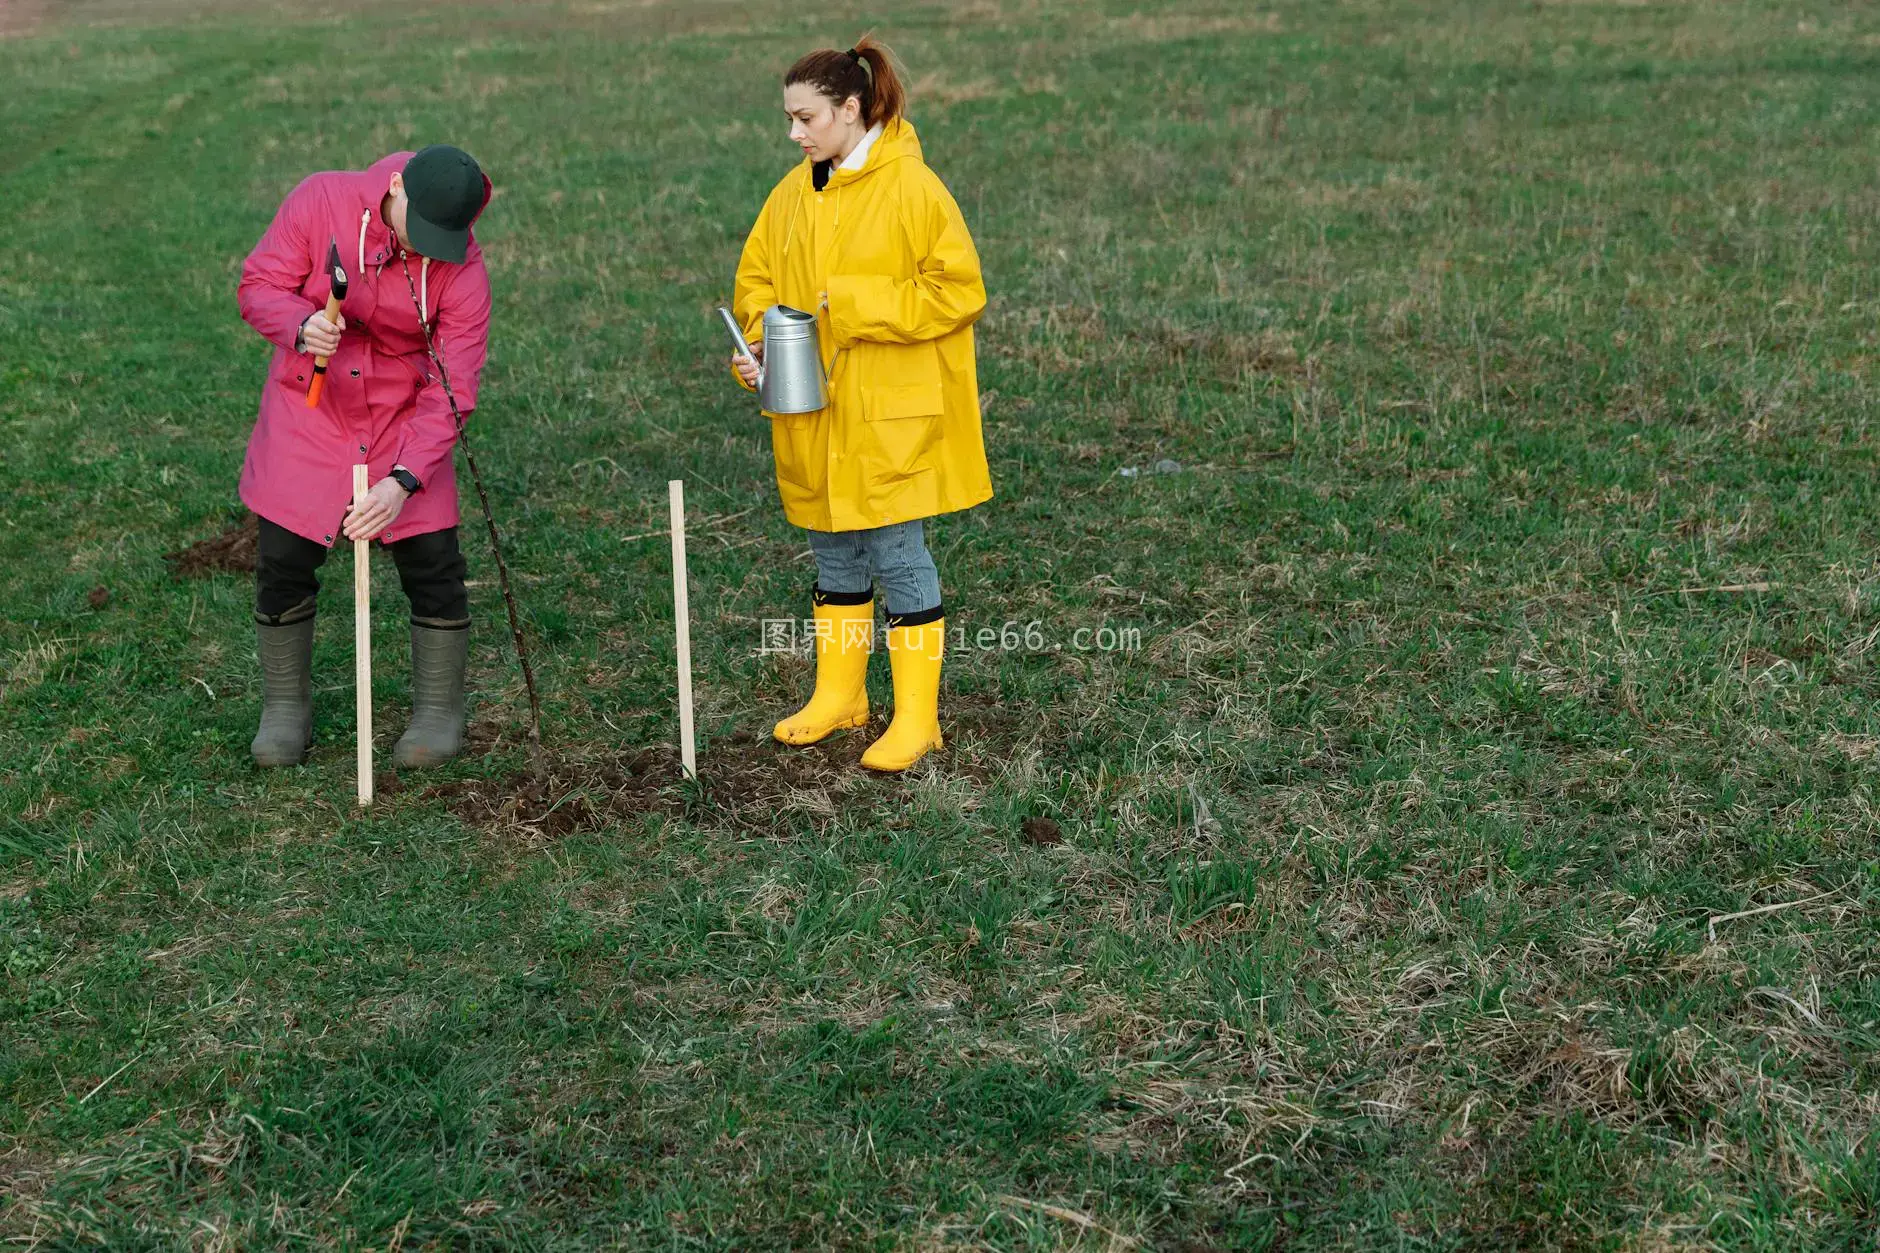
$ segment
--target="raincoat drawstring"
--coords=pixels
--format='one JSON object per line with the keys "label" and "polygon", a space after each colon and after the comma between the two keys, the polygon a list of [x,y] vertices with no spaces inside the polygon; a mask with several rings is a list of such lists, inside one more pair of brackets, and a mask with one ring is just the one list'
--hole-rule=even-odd
{"label": "raincoat drawstring", "polygon": [[791,218],[782,255],[787,258],[793,240],[795,227],[803,200],[803,194],[799,190],[799,195],[796,199]]}
{"label": "raincoat drawstring", "polygon": [[[430,261],[430,257],[422,257],[418,289],[419,293],[418,307],[422,320],[428,323],[428,270]],[[358,273],[361,279],[365,279],[367,268],[364,247],[371,216],[371,209],[362,211],[358,240]],[[381,275],[384,267],[382,262],[379,268]]]}

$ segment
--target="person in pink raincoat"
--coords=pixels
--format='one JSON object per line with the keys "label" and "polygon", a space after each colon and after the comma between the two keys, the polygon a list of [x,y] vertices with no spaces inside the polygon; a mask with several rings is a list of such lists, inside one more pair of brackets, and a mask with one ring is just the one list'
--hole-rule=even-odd
{"label": "person in pink raincoat", "polygon": [[[364,171],[313,173],[293,190],[244,264],[238,292],[242,318],[275,346],[242,473],[239,495],[260,520],[255,613],[263,690],[261,722],[250,752],[263,767],[303,762],[311,739],[311,659],[319,568],[336,542],[376,538],[392,556],[411,609],[413,717],[393,753],[399,767],[436,765],[462,748],[469,616],[453,459],[458,427],[424,338],[427,325],[461,414],[473,411],[485,356],[491,297],[487,272],[470,228],[493,194],[491,182],[471,156],[452,146],[434,145],[416,153],[392,153]],[[328,251],[335,245],[348,280],[338,319],[329,322],[324,311],[332,290]],[[331,356],[317,408],[306,405],[318,355]],[[370,490],[358,509],[352,506],[352,466],[368,465]]]}

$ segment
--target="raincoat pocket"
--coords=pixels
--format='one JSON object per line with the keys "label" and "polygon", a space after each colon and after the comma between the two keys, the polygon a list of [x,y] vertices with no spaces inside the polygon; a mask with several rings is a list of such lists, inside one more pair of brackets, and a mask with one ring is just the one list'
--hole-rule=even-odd
{"label": "raincoat pocket", "polygon": [[825,460],[827,448],[826,441],[818,440],[818,425],[826,422],[826,410],[812,413],[770,415],[775,466],[779,479],[806,491],[819,492],[823,489],[826,472]]}
{"label": "raincoat pocket", "polygon": [[298,393],[304,396],[310,385],[313,371],[313,356],[277,350],[270,374],[273,381],[291,393]]}
{"label": "raincoat pocket", "polygon": [[944,389],[937,383],[870,387],[865,390],[864,416],[882,473],[901,478],[921,470],[925,455],[936,439],[944,406]]}

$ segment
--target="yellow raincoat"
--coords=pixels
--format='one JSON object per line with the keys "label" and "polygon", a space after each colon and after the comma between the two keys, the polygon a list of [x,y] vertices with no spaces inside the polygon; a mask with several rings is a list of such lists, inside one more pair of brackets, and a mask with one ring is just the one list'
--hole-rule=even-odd
{"label": "yellow raincoat", "polygon": [[751,342],[761,339],[764,310],[778,303],[817,313],[823,362],[830,375],[828,406],[812,414],[770,414],[777,482],[786,518],[800,527],[834,531],[872,528],[967,508],[993,496],[982,433],[972,324],[987,303],[976,252],[957,203],[925,163],[914,127],[903,118],[889,123],[868,149],[860,169],[834,169],[821,192],[813,187],[812,163],[805,160],[773,188],[743,249],[735,280],[733,311]]}

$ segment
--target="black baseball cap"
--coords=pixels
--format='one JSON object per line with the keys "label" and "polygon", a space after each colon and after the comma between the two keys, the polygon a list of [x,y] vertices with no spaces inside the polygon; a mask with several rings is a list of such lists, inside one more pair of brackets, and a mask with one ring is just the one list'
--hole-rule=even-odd
{"label": "black baseball cap", "polygon": [[425,147],[409,159],[402,173],[408,202],[406,229],[413,248],[424,257],[459,264],[465,259],[470,227],[487,204],[492,190],[490,181],[471,155],[454,146],[438,144]]}

